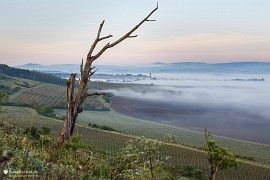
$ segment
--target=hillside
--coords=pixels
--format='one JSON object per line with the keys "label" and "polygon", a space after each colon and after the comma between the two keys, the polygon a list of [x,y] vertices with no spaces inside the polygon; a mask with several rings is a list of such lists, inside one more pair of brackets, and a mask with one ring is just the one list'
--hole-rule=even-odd
{"label": "hillside", "polygon": [[[105,96],[103,97],[89,97],[85,102],[83,106],[84,112],[78,115],[78,123],[86,124],[90,123],[100,125],[98,126],[106,125],[115,129],[118,131],[138,136],[143,135],[147,137],[162,140],[166,134],[175,134],[178,138],[177,143],[199,148],[203,148],[204,144],[204,137],[202,133],[197,131],[192,131],[187,129],[175,127],[163,124],[151,122],[119,114],[110,108],[110,100]],[[34,87],[20,91],[10,97],[9,102],[13,104],[22,105],[26,104],[27,106],[40,105],[46,104],[55,108],[55,112],[59,117],[63,117],[65,115],[66,101],[66,87],[50,84],[40,84]],[[269,149],[269,145],[246,141],[231,138],[215,136],[216,139],[223,145],[231,149],[235,153],[240,156],[256,160],[257,161],[270,164],[270,154],[268,153]],[[145,90],[153,92],[153,86],[149,85],[125,84],[121,84],[98,82],[90,82],[90,89],[94,91],[105,91],[109,89],[129,88],[137,91]]]}
{"label": "hillside", "polygon": [[[37,86],[33,87],[21,92],[14,95],[10,97],[9,102],[18,105],[27,105],[31,106],[36,105],[48,105],[53,107],[54,108],[66,109],[66,88],[63,86],[56,85],[52,84],[46,84],[44,83]],[[88,110],[109,111],[110,109],[108,105],[104,100],[103,97],[96,96],[92,96],[87,98],[83,106],[84,110]]]}
{"label": "hillside", "polygon": [[[100,168],[105,168],[103,163],[114,166],[108,162],[110,162],[119,155],[120,150],[125,146],[125,142],[130,139],[136,139],[140,137],[136,136],[131,136],[119,133],[97,130],[78,124],[75,132],[83,136],[83,142],[94,147],[91,151],[94,159],[99,160]],[[169,156],[172,158],[165,164],[170,163],[169,167],[172,168],[175,166],[190,166],[202,171],[203,173],[207,172],[208,167],[207,160],[203,151],[185,146],[160,142],[164,144],[160,150],[163,157],[164,156]],[[6,114],[2,114],[1,116],[5,121],[20,127],[24,128],[33,126],[39,129],[43,126],[46,126],[52,129],[52,137],[56,137],[62,124],[62,121],[43,117],[38,115],[32,110],[28,108],[6,107],[8,110]],[[241,160],[239,167],[235,170],[233,169],[229,169],[225,171],[220,171],[218,174],[217,179],[269,179],[270,175],[269,166],[264,166],[254,162],[245,161]],[[38,150],[37,147],[32,149],[28,161],[34,163],[34,159],[38,159],[44,168],[48,166],[47,161],[51,155],[47,153],[53,151],[55,157],[55,153],[59,152],[53,149],[47,150],[47,146],[45,145]],[[71,168],[75,170],[71,171],[62,172],[66,175],[73,176],[81,173],[80,169],[76,169],[75,163],[73,158],[66,156],[65,162],[69,164],[69,167],[63,166],[63,168]],[[49,168],[47,172],[42,168],[37,168],[41,166],[37,166],[36,168],[42,176],[53,170]],[[109,177],[104,177],[109,172],[102,174],[95,174],[95,177],[103,177],[102,179],[109,179]],[[55,166],[59,165],[64,162],[60,159],[59,160],[50,162]],[[84,149],[80,149],[78,156],[85,153]],[[67,152],[62,149],[61,152],[64,156]],[[87,167],[83,164],[81,164],[83,169]],[[11,145],[13,141],[10,141],[9,145]],[[41,159],[43,155],[46,159]],[[178,179],[176,175],[173,179]],[[83,158],[87,159],[88,155]],[[4,132],[0,130],[0,134]],[[98,171],[102,172],[98,167]],[[72,151],[68,152],[72,154]],[[54,159],[58,157],[57,155]]]}
{"label": "hillside", "polygon": [[[106,164],[110,164],[108,168],[113,168],[110,162],[118,156],[121,150],[129,139],[137,139],[142,135],[148,138],[157,139],[163,144],[160,150],[163,157],[168,156],[172,158],[167,162],[168,168],[189,166],[204,174],[208,171],[208,166],[204,151],[204,137],[203,133],[142,120],[122,115],[112,110],[108,111],[103,108],[110,108],[110,100],[102,97],[93,97],[86,100],[83,113],[79,115],[75,132],[83,136],[82,143],[93,146],[91,150],[94,154],[96,159],[103,157],[105,159],[98,159]],[[241,163],[237,170],[231,169],[218,173],[217,179],[270,179],[269,168],[270,159],[269,152],[270,145],[217,136],[213,136],[213,139],[217,140],[222,146],[230,148],[240,159]],[[9,101],[14,104],[22,104],[27,103],[30,105],[37,104],[41,105],[45,104],[59,108],[65,108],[65,98],[66,88],[62,86],[7,76],[2,74],[0,82],[11,89],[14,86],[22,87],[17,92],[12,94]],[[62,121],[38,115],[33,109],[24,107],[6,106],[7,112],[0,115],[1,122],[7,122],[15,125],[20,128],[35,127],[39,129],[45,126],[52,129],[51,138],[56,138],[62,125]],[[109,89],[130,88],[137,91],[150,90],[153,92],[153,86],[149,85],[125,84],[119,84],[99,82],[91,82],[90,89],[94,91],[105,91]],[[51,154],[47,154],[46,147],[34,150],[35,146],[32,151],[31,159],[37,158],[42,159],[40,155],[48,157]],[[163,143],[164,137],[169,134],[177,135],[177,144]],[[88,126],[89,123],[99,126],[106,126],[111,127],[119,132],[112,132],[95,129]],[[74,165],[69,164],[73,169],[73,173],[63,172],[71,176],[81,174]],[[65,116],[65,110],[61,109],[55,109],[55,113],[59,116]],[[97,175],[93,176],[98,178],[108,179],[108,171],[107,174]],[[47,161],[42,160],[43,166],[47,168]],[[39,170],[43,175],[50,171]],[[73,159],[67,159],[68,162],[73,161]],[[24,83],[29,85],[23,88]],[[92,107],[88,111],[86,107]],[[103,164],[100,165],[106,169]],[[169,174],[174,172],[168,171]],[[54,166],[58,166],[57,162]]]}
{"label": "hillside", "polygon": [[0,91],[4,91],[8,93],[10,95],[23,90],[34,87],[40,84],[41,84],[41,82],[25,79],[9,76],[5,74],[0,73]]}
{"label": "hillside", "polygon": [[50,83],[60,85],[66,86],[66,80],[62,79],[51,74],[34,71],[23,69],[14,68],[4,64],[0,64],[0,73],[10,76],[15,77],[26,79],[33,80],[46,83]]}

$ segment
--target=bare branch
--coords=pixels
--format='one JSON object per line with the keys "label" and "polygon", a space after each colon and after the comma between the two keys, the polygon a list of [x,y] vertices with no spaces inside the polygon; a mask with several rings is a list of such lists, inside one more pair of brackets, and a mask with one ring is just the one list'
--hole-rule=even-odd
{"label": "bare branch", "polygon": [[83,74],[83,57],[82,60],[80,67],[80,71],[82,77]]}
{"label": "bare branch", "polygon": [[99,56],[100,58],[100,55],[104,53],[109,47],[110,43],[107,43],[95,56],[94,55],[92,61],[96,60]]}
{"label": "bare branch", "polygon": [[96,70],[92,72],[93,71],[90,72],[89,77],[89,78],[99,70],[97,68]]}
{"label": "bare branch", "polygon": [[128,38],[134,38],[138,36],[139,35],[135,35],[131,36],[126,37]]}
{"label": "bare branch", "polygon": [[110,35],[106,36],[101,38],[100,37],[98,41],[103,41],[101,40],[107,39],[113,37],[112,35]]}
{"label": "bare branch", "polygon": [[91,73],[92,75],[92,70],[96,68],[94,67],[89,67],[87,74],[87,75],[90,79]]}
{"label": "bare branch", "polygon": [[148,14],[142,21],[127,33],[116,41],[111,44],[110,44],[109,48],[110,48],[118,44],[128,37],[129,36],[136,30],[145,22],[146,22],[151,15],[158,9],[158,5],[157,3],[157,7]]}
{"label": "bare branch", "polygon": [[[107,49],[111,48],[118,44],[124,40],[131,37],[137,37],[135,36],[131,36],[131,34],[135,31],[145,22],[150,21],[154,21],[152,20],[147,19],[158,9],[158,2],[156,8],[149,13],[142,21],[127,33],[117,40],[115,42],[106,44],[95,56],[94,55],[91,61],[93,61],[100,57],[100,55],[104,53]],[[104,21],[103,21],[100,26],[100,29],[102,28]],[[92,51],[88,51],[92,54],[93,50]],[[101,30],[99,30],[99,31],[98,35],[99,34]],[[96,41],[97,44],[96,40],[93,45],[94,45]]]}
{"label": "bare branch", "polygon": [[90,72],[97,67],[94,67],[96,66],[89,68]]}
{"label": "bare branch", "polygon": [[87,56],[87,60],[89,60],[91,57],[94,50],[96,46],[99,41],[101,32],[104,24],[105,20],[103,20],[99,27],[99,29],[97,35],[97,36],[89,51]]}
{"label": "bare branch", "polygon": [[145,20],[151,22],[153,21],[157,21],[155,20]]}

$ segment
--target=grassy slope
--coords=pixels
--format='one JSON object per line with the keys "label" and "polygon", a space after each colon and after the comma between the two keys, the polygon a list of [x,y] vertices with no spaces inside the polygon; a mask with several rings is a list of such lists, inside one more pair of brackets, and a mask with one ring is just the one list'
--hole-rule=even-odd
{"label": "grassy slope", "polygon": [[[147,137],[163,140],[164,136],[168,134],[176,135],[179,144],[184,144],[189,146],[203,148],[205,140],[203,133],[189,130],[182,128],[178,128],[171,126],[153,122],[141,120],[123,115],[120,114],[112,110],[108,112],[93,112],[85,111],[78,116],[78,121],[85,124],[93,123],[100,125],[105,125],[126,133],[136,135],[138,136],[143,135]],[[263,163],[270,164],[270,145],[263,144],[235,139],[225,137],[217,136],[212,137],[217,140],[221,145],[227,147],[238,155],[248,157],[254,157],[255,160]],[[61,116],[65,115],[65,110],[55,110],[56,114]]]}
{"label": "grassy slope", "polygon": [[[24,104],[22,103],[33,104],[37,104],[41,105],[46,104],[51,106],[65,108],[66,106],[66,88],[63,86],[56,85],[43,83],[44,84],[39,84],[39,85],[20,92],[22,93],[17,93],[12,96],[11,96],[9,101],[13,103],[17,103]],[[108,108],[108,105],[103,101],[102,97],[93,97],[95,96],[87,98],[83,106],[86,107],[91,107],[93,106],[99,109],[106,107]]]}
{"label": "grassy slope", "polygon": [[[90,144],[94,145],[95,149],[99,151],[105,151],[112,155],[116,154],[120,147],[123,146],[126,141],[131,138],[137,138],[134,136],[130,136],[119,133],[115,133],[92,129],[86,126],[78,125],[76,131],[84,137],[83,141]],[[33,110],[28,108],[18,107],[5,107],[8,109],[7,113],[0,115],[0,118],[17,125],[21,127],[25,127],[34,126],[38,127],[47,126],[52,128],[52,133],[55,137],[57,135],[62,124],[62,121],[60,121],[40,116]],[[199,169],[206,171],[208,165],[205,156],[203,152],[192,148],[178,145],[167,144],[163,146],[162,151],[163,153],[172,157],[171,162],[175,164],[180,164],[191,165]],[[270,179],[270,166],[263,167],[256,163],[242,162],[237,170],[230,169],[226,171],[219,173],[218,179],[244,179],[264,179]]]}
{"label": "grassy slope", "polygon": [[[204,136],[202,133],[180,128],[176,128],[171,126],[145,121],[122,115],[112,110],[113,111],[104,111],[100,112],[94,111],[86,111],[79,115],[79,121],[88,124],[89,122],[108,126],[120,131],[135,135],[143,135],[152,138],[163,139],[164,135],[169,134],[177,135],[178,143],[201,148],[204,143]],[[24,89],[10,97],[10,102],[48,104],[48,105],[65,107],[65,95],[66,91],[65,87],[51,84],[41,84],[34,81],[26,80],[17,78],[9,77],[13,79],[8,81],[10,86],[15,84],[15,82],[22,83],[25,81],[30,83],[32,88]],[[232,151],[241,156],[248,157],[252,157],[257,161],[270,164],[270,146],[262,144],[245,141],[230,138],[214,136],[222,146],[229,147]],[[99,82],[92,82],[90,89],[101,90],[112,88],[117,88],[130,87],[135,85],[129,84],[115,84]],[[94,106],[98,108],[109,107],[101,97],[91,97],[86,100],[86,106]],[[65,115],[65,110],[57,110],[56,112],[61,116]]]}
{"label": "grassy slope", "polygon": [[[164,134],[174,134],[178,136],[178,142],[192,146],[202,147],[204,141],[203,134],[198,132],[192,131],[185,129],[177,128],[150,122],[144,121],[121,115],[113,111],[109,112],[92,112],[86,112],[79,117],[81,121],[85,123],[89,122],[104,125],[110,126],[118,130],[135,135],[143,135],[154,138],[163,139]],[[244,156],[250,156],[255,157],[255,159],[268,165],[265,165],[267,169],[263,168],[259,164],[252,162],[250,164],[246,162],[242,164],[240,170],[234,171],[230,171],[226,173],[221,173],[220,176],[224,178],[233,177],[255,177],[262,179],[269,179],[270,175],[269,176],[269,145],[265,145],[227,138],[221,137],[217,137],[223,146],[229,147],[234,151]],[[30,96],[23,100],[27,102],[32,98],[34,92],[39,92],[34,97],[34,99],[51,90],[53,91],[39,99],[43,104],[44,102],[50,103],[59,101],[60,95],[62,99],[65,95],[65,87],[61,86],[40,83],[34,81],[11,77],[7,79],[1,79],[0,83],[12,87],[16,86],[21,83],[27,82],[31,88],[22,87],[22,90],[12,95],[11,99],[15,100],[21,95],[23,99],[26,94]],[[111,154],[115,154],[122,145],[129,139],[135,137],[124,134],[114,133],[91,129],[91,128],[83,126],[78,126],[77,131],[83,135],[85,142],[94,145],[96,150],[101,151],[105,151]],[[8,107],[8,113],[0,116],[1,117],[22,127],[28,127],[31,125],[39,127],[44,126],[52,127],[54,136],[56,136],[63,122],[37,115],[35,111],[28,108]],[[172,157],[172,162],[178,164],[189,164],[202,170],[206,170],[207,164],[204,154],[200,151],[180,145],[167,145],[163,147],[163,152]],[[92,85],[92,89],[102,90],[110,88],[129,87],[129,84],[119,84],[97,83],[93,82]],[[108,107],[101,98],[99,103],[101,103]],[[50,95],[58,91],[58,95],[55,96]],[[59,113],[63,115],[64,111],[57,111]],[[89,102],[93,104],[97,102],[91,101]],[[92,119],[89,121],[89,116]],[[34,89],[38,91],[30,90]]]}
{"label": "grassy slope", "polygon": [[16,93],[20,94],[22,91],[27,89],[30,88],[34,87],[40,84],[42,84],[43,83],[31,80],[24,79],[13,77],[3,74],[0,73],[0,84],[4,86],[11,88],[9,89],[14,89],[16,88],[20,90]]}

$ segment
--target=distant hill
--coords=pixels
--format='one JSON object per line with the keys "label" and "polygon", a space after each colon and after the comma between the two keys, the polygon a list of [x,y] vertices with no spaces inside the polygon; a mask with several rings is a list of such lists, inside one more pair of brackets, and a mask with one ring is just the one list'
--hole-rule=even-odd
{"label": "distant hill", "polygon": [[270,72],[270,62],[241,62],[223,63],[219,63],[213,64],[198,62],[178,62],[180,63],[163,64],[158,67],[157,67],[155,63],[156,69],[156,71],[162,72],[175,73],[179,72],[180,73],[249,73],[254,74],[252,73],[259,74],[269,74]]}
{"label": "distant hill", "polygon": [[[59,85],[66,85],[66,80],[60,78],[48,73],[34,71],[10,67],[9,66],[4,64],[0,64],[0,73],[5,74],[9,76],[21,78],[26,79],[33,80],[41,82],[54,84]],[[33,66],[37,67],[40,66],[36,64]]]}
{"label": "distant hill", "polygon": [[[235,73],[266,74],[270,74],[270,62],[243,62],[221,63],[212,64],[200,62],[187,62],[165,63],[157,62],[155,63],[142,65],[130,66],[124,66],[98,65],[95,67],[99,69],[97,73],[105,73],[119,74],[124,73],[122,74],[129,73],[138,74],[140,73],[147,74],[151,72],[154,73]],[[17,67],[25,69],[34,70],[50,73],[54,74],[61,77],[65,77],[72,72],[79,74],[79,65],[73,64],[62,64],[50,65],[44,66],[46,65],[32,64],[31,63],[23,65]]]}
{"label": "distant hill", "polygon": [[79,73],[79,68],[80,66],[76,64],[62,64],[46,65],[42,65],[33,63],[30,63],[26,64],[14,67],[17,68],[24,69],[33,70],[45,72],[54,73],[68,73],[70,74],[71,72],[75,73]]}
{"label": "distant hill", "polygon": [[41,65],[39,64],[33,63],[29,63],[21,66],[16,67],[19,68],[32,70],[36,69],[34,70],[39,69],[46,69],[46,66]]}

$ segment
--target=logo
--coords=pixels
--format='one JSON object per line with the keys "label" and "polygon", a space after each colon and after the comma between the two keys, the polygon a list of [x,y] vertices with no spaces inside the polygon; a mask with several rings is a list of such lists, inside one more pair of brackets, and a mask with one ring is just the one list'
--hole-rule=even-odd
{"label": "logo", "polygon": [[8,170],[3,170],[4,175],[5,174],[8,174]]}

